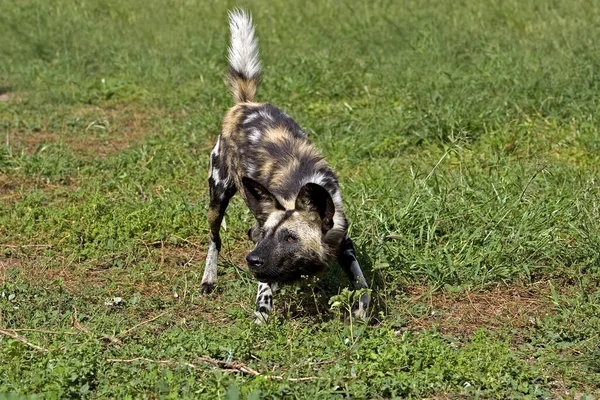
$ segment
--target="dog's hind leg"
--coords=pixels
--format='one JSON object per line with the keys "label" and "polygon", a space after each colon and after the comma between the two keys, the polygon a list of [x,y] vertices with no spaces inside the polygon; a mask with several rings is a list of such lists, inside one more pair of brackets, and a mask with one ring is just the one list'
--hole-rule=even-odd
{"label": "dog's hind leg", "polygon": [[[352,283],[355,290],[364,289],[368,289],[369,287],[358,262],[352,241],[348,235],[343,241],[338,260],[339,264],[346,273]],[[368,292],[362,294],[353,309],[353,315],[358,318],[363,319],[367,319],[367,312],[370,301],[370,295]]]}
{"label": "dog's hind leg", "polygon": [[259,282],[258,287],[255,309],[254,313],[255,317],[255,322],[259,324],[267,324],[269,316],[272,310],[272,304],[273,293],[277,291],[278,287],[276,283],[270,284]]}
{"label": "dog's hind leg", "polygon": [[218,152],[219,141],[211,155],[211,161],[209,171],[209,178],[210,200],[208,212],[208,223],[210,231],[210,236],[204,272],[202,280],[202,286],[201,293],[206,294],[211,293],[214,289],[217,279],[217,265],[219,252],[221,248],[220,229],[223,218],[230,199],[235,194],[236,190],[234,183],[229,179],[223,179],[220,177],[228,177],[227,172],[224,165],[220,165],[219,161]]}

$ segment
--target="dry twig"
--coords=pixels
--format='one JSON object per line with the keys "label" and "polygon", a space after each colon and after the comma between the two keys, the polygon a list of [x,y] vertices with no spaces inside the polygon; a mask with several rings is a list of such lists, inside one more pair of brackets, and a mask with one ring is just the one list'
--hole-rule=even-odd
{"label": "dry twig", "polygon": [[15,249],[22,248],[50,248],[53,246],[50,244],[32,244],[28,245],[24,244],[16,245],[2,244],[1,246],[7,248]]}
{"label": "dry twig", "polygon": [[71,315],[71,320],[72,326],[76,329],[81,331],[87,334],[93,334],[90,330],[79,323],[77,317],[77,310],[75,306],[74,307],[74,312],[72,316]]}
{"label": "dry twig", "polygon": [[155,320],[163,316],[169,312],[167,311],[164,312],[152,318],[141,322],[129,329],[118,335],[117,337],[122,337],[129,333],[130,332],[143,325],[154,321]]}
{"label": "dry twig", "polygon": [[[239,372],[256,376],[261,374],[242,363],[236,362],[229,362],[213,359],[209,357],[199,357],[198,359],[203,362],[215,366],[224,368],[225,370]],[[116,362],[131,363],[137,361],[144,361],[167,365],[182,365],[196,369],[198,366],[194,364],[185,362],[179,362],[171,360],[155,360],[143,357],[137,357],[132,359],[108,359],[107,362]]]}
{"label": "dry twig", "polygon": [[[73,327],[87,334],[93,335],[93,332],[89,329],[79,323],[77,319],[77,310],[75,306],[74,307],[74,312],[71,318],[71,320]],[[120,344],[121,342],[119,339],[106,334],[102,334],[99,339],[103,339],[115,344]]]}
{"label": "dry twig", "polygon": [[49,334],[59,334],[72,335],[76,335],[79,333],[77,332],[66,331],[62,332],[54,331],[37,329],[23,328],[20,328],[16,329],[10,329],[10,331],[17,332],[33,332]]}
{"label": "dry twig", "polygon": [[39,351],[41,351],[47,353],[50,351],[40,346],[34,344],[30,342],[25,338],[15,333],[0,329],[0,334],[10,337],[19,341]]}
{"label": "dry twig", "polygon": [[[261,376],[266,379],[271,380],[283,380],[295,382],[310,381],[314,380],[329,379],[326,377],[300,377],[296,378],[290,377],[286,377],[279,375],[263,375],[262,373],[255,370],[240,362],[229,362],[215,359],[208,357],[199,357],[198,360],[204,363],[218,367],[225,371],[242,373],[254,376]],[[116,362],[126,363],[130,363],[138,361],[144,361],[166,365],[180,365],[189,367],[195,369],[199,367],[194,364],[186,362],[179,362],[171,360],[155,360],[143,357],[137,357],[132,359],[108,359],[107,362],[118,363]],[[359,377],[343,377],[346,379],[356,379]]]}
{"label": "dry twig", "polygon": [[322,365],[336,363],[343,358],[349,356],[352,350],[358,341],[361,337],[359,336],[358,335],[352,344],[344,354],[338,357],[329,360],[312,363],[313,366],[320,365]]}

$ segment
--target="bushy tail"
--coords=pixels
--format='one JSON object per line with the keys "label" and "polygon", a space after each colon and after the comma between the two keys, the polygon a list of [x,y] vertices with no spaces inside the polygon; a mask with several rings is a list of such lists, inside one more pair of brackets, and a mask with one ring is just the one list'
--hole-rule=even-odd
{"label": "bushy tail", "polygon": [[229,12],[229,20],[231,35],[231,44],[229,48],[229,71],[228,80],[236,103],[255,101],[257,91],[260,81],[260,63],[258,57],[258,50],[257,41],[254,37],[254,29],[251,16],[243,10],[238,9]]}

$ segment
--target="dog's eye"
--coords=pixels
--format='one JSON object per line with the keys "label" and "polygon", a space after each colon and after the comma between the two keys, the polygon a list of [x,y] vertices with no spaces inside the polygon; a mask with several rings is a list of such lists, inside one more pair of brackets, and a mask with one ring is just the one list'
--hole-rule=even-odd
{"label": "dog's eye", "polygon": [[294,243],[298,240],[297,239],[296,237],[292,235],[288,235],[286,238],[286,241],[289,243]]}

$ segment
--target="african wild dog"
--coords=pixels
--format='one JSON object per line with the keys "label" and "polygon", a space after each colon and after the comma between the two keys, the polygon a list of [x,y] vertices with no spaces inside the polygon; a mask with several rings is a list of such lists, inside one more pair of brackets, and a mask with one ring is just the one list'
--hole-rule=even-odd
{"label": "african wild dog", "polygon": [[[229,13],[231,39],[228,80],[236,103],[226,114],[223,120],[221,133],[210,156],[209,171],[210,200],[208,218],[211,233],[202,284],[202,294],[213,291],[217,278],[217,260],[221,245],[220,226],[230,199],[238,190],[256,219],[256,223],[247,233],[256,246],[246,258],[249,269],[259,281],[255,312],[258,322],[266,321],[272,308],[272,294],[278,283],[288,283],[323,272],[329,264],[337,259],[357,289],[368,287],[355,255],[353,244],[347,233],[348,223],[344,214],[340,189],[335,173],[308,139],[306,134],[290,116],[271,104],[255,102],[261,72],[251,16],[241,9]],[[355,316],[365,319],[370,298],[366,292],[360,298],[354,312]]]}

